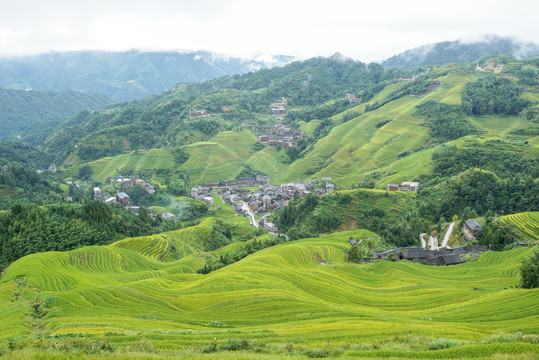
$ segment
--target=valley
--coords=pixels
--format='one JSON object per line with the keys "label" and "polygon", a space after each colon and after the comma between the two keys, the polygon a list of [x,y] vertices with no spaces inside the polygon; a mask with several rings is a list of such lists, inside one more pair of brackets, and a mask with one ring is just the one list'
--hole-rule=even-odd
{"label": "valley", "polygon": [[82,109],[27,143],[18,140],[0,142],[0,356],[7,359],[108,358],[262,359],[353,358],[535,359],[539,354],[539,295],[535,259],[539,259],[539,109],[538,58],[518,60],[507,55],[489,55],[477,60],[405,69],[388,66],[403,59],[394,57],[386,64],[366,64],[336,55],[308,59],[254,72],[227,75],[199,82],[182,82],[164,91],[134,101]]}

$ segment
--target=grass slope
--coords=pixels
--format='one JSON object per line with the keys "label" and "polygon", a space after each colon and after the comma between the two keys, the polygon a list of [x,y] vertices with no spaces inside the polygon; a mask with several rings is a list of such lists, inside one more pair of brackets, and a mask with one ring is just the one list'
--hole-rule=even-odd
{"label": "grass slope", "polygon": [[[478,261],[451,267],[434,267],[406,262],[382,262],[364,265],[345,262],[349,236],[363,238],[375,235],[364,230],[357,230],[287,243],[257,252],[236,263],[206,275],[195,274],[195,269],[203,264],[208,253],[193,254],[175,261],[163,262],[157,259],[166,249],[163,235],[122,241],[107,247],[90,247],[64,253],[33,254],[18,261],[8,268],[0,283],[1,311],[2,338],[30,334],[33,330],[24,314],[38,295],[48,306],[48,313],[42,320],[42,333],[46,335],[88,334],[103,335],[122,352],[145,337],[156,351],[179,356],[223,350],[238,338],[243,338],[249,350],[256,346],[260,352],[276,355],[295,354],[303,358],[321,350],[345,356],[392,357],[428,356],[434,358],[484,357],[496,353],[518,353],[539,354],[539,347],[521,339],[511,346],[491,338],[501,331],[509,333],[539,334],[539,291],[512,288],[519,281],[518,270],[522,257],[532,254],[532,249],[523,248],[501,253],[485,253]],[[435,351],[430,344],[443,338],[453,339],[449,349]],[[245,358],[264,358],[254,352],[242,353]],[[213,254],[231,251],[235,244]]]}
{"label": "grass slope", "polygon": [[[368,175],[375,176],[377,188],[383,188],[387,182],[398,182],[411,179],[419,174],[432,172],[431,155],[436,148],[420,149],[422,144],[429,138],[429,128],[424,125],[424,119],[415,116],[416,106],[430,100],[452,104],[459,104],[463,87],[466,82],[473,81],[486,75],[478,73],[451,73],[432,78],[441,82],[442,86],[422,98],[406,96],[390,102],[375,110],[371,111],[333,128],[327,136],[321,139],[315,144],[312,152],[290,165],[281,180],[290,181],[300,178],[331,176],[333,181],[342,186],[347,186],[357,182]],[[481,132],[480,136],[471,137],[480,142],[495,141],[505,150],[522,152],[536,157],[538,150],[536,136],[517,136],[511,133],[516,130],[530,126],[531,123],[520,118],[508,116],[471,116],[467,119]],[[369,103],[381,100],[393,91],[398,89],[399,83],[386,88]],[[377,129],[376,125],[386,120],[392,120]],[[527,140],[528,146],[515,146]],[[342,114],[332,118],[337,122]],[[492,142],[488,146],[494,147]]]}
{"label": "grass slope", "polygon": [[[128,154],[124,154],[112,157],[107,157],[88,163],[93,171],[92,178],[98,181],[104,182],[113,177],[120,175],[127,175],[137,171],[149,169],[167,169],[174,166],[174,158],[169,149],[153,149],[146,151],[135,151]],[[73,166],[67,171],[65,175],[76,175],[80,166]]]}

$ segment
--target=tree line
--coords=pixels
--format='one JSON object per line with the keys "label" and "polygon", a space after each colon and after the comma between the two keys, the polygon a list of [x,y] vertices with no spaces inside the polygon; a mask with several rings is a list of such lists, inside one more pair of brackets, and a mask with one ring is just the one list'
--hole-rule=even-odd
{"label": "tree line", "polygon": [[0,212],[0,270],[4,269],[12,262],[22,257],[33,253],[49,251],[66,251],[84,246],[109,244],[123,238],[147,235],[176,229],[182,226],[178,223],[165,220],[160,217],[150,217],[142,207],[138,216],[120,205],[109,205],[96,201],[88,201],[81,205],[59,204],[40,206],[26,201],[14,203],[8,211]]}

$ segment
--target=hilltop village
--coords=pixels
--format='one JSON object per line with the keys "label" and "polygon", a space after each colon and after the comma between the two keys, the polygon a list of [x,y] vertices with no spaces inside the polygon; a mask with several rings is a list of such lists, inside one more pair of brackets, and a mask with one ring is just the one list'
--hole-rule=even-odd
{"label": "hilltop village", "polygon": [[253,125],[251,121],[247,120],[242,123],[243,126],[251,126],[253,130],[261,131],[261,133],[258,137],[259,142],[266,145],[271,148],[282,148],[297,147],[297,141],[309,138],[304,134],[303,130],[293,129],[282,125],[283,119],[282,115],[285,115],[287,104],[287,98],[283,98],[279,100],[275,100],[270,106],[272,115],[276,115],[275,120],[277,122],[273,125],[268,126],[260,125]]}

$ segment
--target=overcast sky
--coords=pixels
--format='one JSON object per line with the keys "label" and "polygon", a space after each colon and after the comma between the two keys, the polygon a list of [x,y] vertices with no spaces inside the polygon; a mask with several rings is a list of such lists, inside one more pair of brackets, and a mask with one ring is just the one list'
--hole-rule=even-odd
{"label": "overcast sky", "polygon": [[147,50],[208,50],[230,55],[247,57],[257,53],[285,54],[305,58],[318,55],[327,56],[337,52],[362,61],[380,60],[411,48],[430,43],[461,38],[476,39],[479,35],[495,33],[504,36],[512,36],[524,41],[539,42],[539,1],[457,0],[446,1],[426,0],[347,1],[343,0],[318,1],[290,0],[153,0],[149,1],[129,0],[0,0],[0,56],[40,53],[52,50],[58,51],[87,49],[116,50],[138,49]]}

